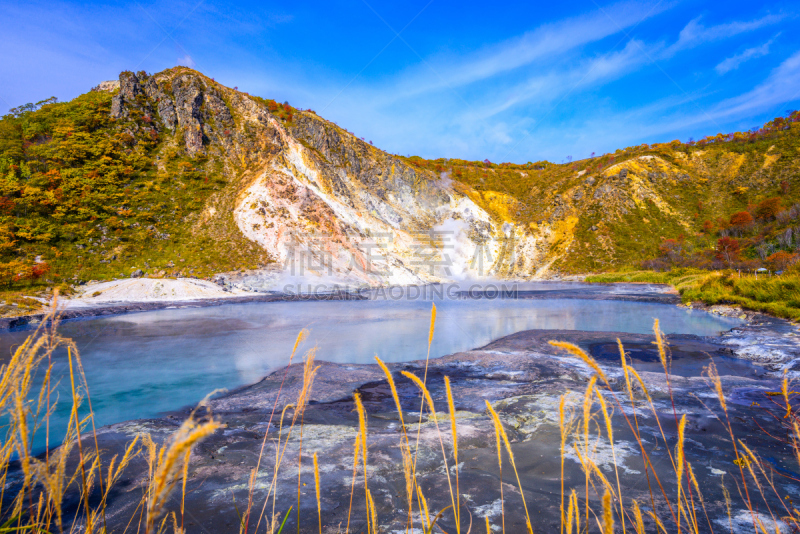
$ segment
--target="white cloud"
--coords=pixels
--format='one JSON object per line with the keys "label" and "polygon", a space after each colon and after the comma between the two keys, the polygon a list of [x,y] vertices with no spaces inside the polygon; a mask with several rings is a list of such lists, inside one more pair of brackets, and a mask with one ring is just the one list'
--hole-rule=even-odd
{"label": "white cloud", "polygon": [[751,116],[756,113],[772,110],[780,111],[776,107],[797,99],[800,94],[800,52],[796,52],[773,70],[766,80],[747,93],[725,100],[714,107],[713,115],[722,119],[739,116]]}
{"label": "white cloud", "polygon": [[[397,76],[389,85],[396,95],[408,98],[424,93],[456,88],[499,76],[539,61],[550,61],[555,57],[561,57],[575,49],[601,40],[637,25],[643,21],[664,11],[668,7],[662,4],[622,2],[588,14],[541,26],[520,36],[484,48],[461,57],[436,57],[428,59]],[[615,15],[614,24],[609,24],[608,11]]]}
{"label": "white cloud", "polygon": [[628,42],[624,49],[618,52],[611,52],[578,62],[563,70],[540,74],[536,73],[526,80],[499,91],[494,95],[490,104],[466,112],[461,120],[470,121],[489,118],[513,107],[535,99],[540,105],[568,96],[572,92],[579,91],[588,87],[618,79],[648,60],[644,51],[646,45],[634,40]]}
{"label": "white cloud", "polygon": [[[587,154],[592,151],[607,151],[637,144],[649,139],[653,142],[663,142],[692,130],[706,130],[705,134],[728,133],[726,129],[718,125],[742,121],[766,114],[769,118],[782,112],[785,105],[797,100],[800,95],[800,51],[785,60],[763,81],[748,91],[703,108],[696,103],[701,95],[685,95],[679,98],[671,97],[623,112],[611,109],[598,111],[581,124],[557,125],[536,132],[537,150],[547,154],[560,153]],[[564,128],[576,133],[572,139],[567,138],[563,133]],[[696,138],[703,137],[697,133]]]}
{"label": "white cloud", "polygon": [[682,50],[690,49],[705,43],[723,40],[744,33],[756,30],[782,21],[785,17],[781,15],[767,15],[761,18],[751,21],[736,21],[709,27],[703,26],[699,17],[689,22],[682,30],[677,41],[665,50],[664,56],[669,57]]}
{"label": "white cloud", "polygon": [[719,63],[715,68],[718,74],[722,75],[732,70],[736,69],[743,63],[751,59],[754,59],[765,56],[769,53],[769,48],[777,36],[760,46],[746,49],[741,53],[728,58]]}
{"label": "white cloud", "polygon": [[188,53],[183,57],[179,57],[176,61],[176,65],[185,66],[190,68],[194,68],[196,64],[195,63],[190,55]]}

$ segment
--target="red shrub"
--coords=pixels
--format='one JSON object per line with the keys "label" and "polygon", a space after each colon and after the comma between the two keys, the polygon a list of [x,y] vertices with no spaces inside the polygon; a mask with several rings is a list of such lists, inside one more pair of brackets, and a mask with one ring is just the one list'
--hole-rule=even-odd
{"label": "red shrub", "polygon": [[753,218],[749,212],[745,211],[741,211],[733,214],[730,219],[730,224],[733,226],[739,226],[739,227],[747,225],[753,222]]}
{"label": "red shrub", "polygon": [[716,258],[722,261],[726,261],[729,265],[738,259],[739,255],[740,247],[739,241],[737,239],[729,237],[723,237],[718,240],[716,250]]}
{"label": "red shrub", "polygon": [[767,257],[767,262],[774,271],[783,271],[789,266],[796,262],[798,258],[796,254],[792,254],[785,251],[779,251]]}
{"label": "red shrub", "polygon": [[42,262],[34,265],[30,272],[30,279],[37,279],[45,274],[50,271],[50,266],[46,262]]}
{"label": "red shrub", "polygon": [[765,199],[757,205],[755,212],[756,217],[764,219],[773,219],[781,210],[781,200],[777,197],[772,197],[774,198]]}

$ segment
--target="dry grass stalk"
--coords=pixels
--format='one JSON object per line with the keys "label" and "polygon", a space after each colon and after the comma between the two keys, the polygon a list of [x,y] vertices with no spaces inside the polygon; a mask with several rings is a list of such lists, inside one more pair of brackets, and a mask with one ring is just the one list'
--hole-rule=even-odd
{"label": "dry grass stalk", "polygon": [[792,409],[789,398],[789,387],[788,378],[786,377],[784,371],[784,375],[781,386],[781,392],[784,398],[786,405],[786,413],[783,418],[789,418],[792,412]]}
{"label": "dry grass stalk", "polygon": [[498,415],[487,399],[485,402],[494,422],[495,432],[501,436],[510,459],[513,469],[515,473],[526,516],[526,526],[530,534],[532,534],[533,530],[531,524],[529,515],[519,475],[517,470],[513,453],[509,440]]}
{"label": "dry grass stalk", "polygon": [[717,371],[716,366],[712,359],[706,369],[707,374],[712,383],[725,416],[725,421],[724,423],[732,442],[737,465],[738,465],[742,482],[743,488],[745,492],[746,502],[749,511],[750,511],[754,529],[757,529],[757,517],[752,504],[746,479],[745,478],[742,458],[739,453],[728,413],[726,401],[721,383],[721,379]]}
{"label": "dry grass stalk", "polygon": [[[285,380],[298,347],[307,337],[310,332],[306,329],[302,329],[298,334],[291,353],[288,363],[284,372],[283,378],[274,402],[268,423],[264,435],[255,469],[255,476],[251,477],[253,481],[257,478],[264,452],[270,428],[272,427],[272,421],[282,393]],[[249,523],[254,495],[254,486],[250,485],[248,493],[248,504],[245,515],[244,528],[245,533],[249,531]],[[267,497],[256,527],[257,532],[264,513],[269,497]],[[273,510],[273,516],[270,525],[270,531],[274,530],[277,519]]]}
{"label": "dry grass stalk", "polygon": [[404,441],[401,445],[401,450],[403,461],[403,470],[406,483],[407,504],[408,506],[407,530],[412,526],[414,486],[416,480],[413,463],[410,457],[410,445],[404,420],[402,407],[397,390],[396,384],[390,371],[384,362],[376,355],[375,359],[386,377],[398,414]]}
{"label": "dry grass stalk", "polygon": [[425,498],[421,488],[418,484],[416,487],[417,493],[418,498],[421,503],[421,512],[423,523],[423,528],[426,534],[432,531],[429,509]]}
{"label": "dry grass stalk", "polygon": [[[427,402],[431,416],[434,422],[439,440],[442,453],[444,466],[447,478],[448,486],[451,499],[451,504],[455,515],[456,501],[460,499],[460,496],[454,494],[447,460],[447,456],[445,451],[441,432],[439,426],[434,403],[429,391],[423,381],[413,374],[406,371],[400,372],[418,386],[423,394],[423,398]],[[420,429],[422,425],[421,420],[419,425]],[[419,440],[419,432],[418,437]],[[457,526],[458,529],[458,521]]]}
{"label": "dry grass stalk", "polygon": [[[597,378],[596,376],[592,376],[585,390],[583,405],[583,431],[582,438],[584,450],[584,457],[589,458],[591,453],[590,448],[589,430],[592,419],[591,409],[592,407],[592,398]],[[589,490],[591,471],[584,466],[585,480],[585,516],[584,521],[588,529],[589,519]],[[580,463],[584,464],[583,459]]]}
{"label": "dry grass stalk", "polygon": [[566,441],[569,431],[565,417],[565,407],[566,395],[561,395],[559,402],[559,418],[560,440],[560,480],[561,490],[560,509],[561,519],[560,532],[563,534],[566,523],[566,512],[564,504],[565,499],[564,482],[565,453]]}
{"label": "dry grass stalk", "polygon": [[678,428],[678,440],[676,446],[676,467],[677,489],[677,497],[679,505],[678,510],[678,520],[677,527],[679,533],[681,530],[681,511],[683,507],[681,503],[682,481],[684,466],[684,441],[686,418],[685,413],[681,418]]}
{"label": "dry grass stalk", "polygon": [[401,443],[400,447],[402,456],[404,477],[408,511],[407,524],[407,529],[413,527],[413,507],[414,489],[416,482],[415,474],[412,470],[413,462],[411,457],[410,446],[406,443]]}
{"label": "dry grass stalk", "polygon": [[609,491],[605,491],[602,501],[603,511],[603,534],[614,534],[614,522],[612,505],[611,501],[612,501],[611,493]]}
{"label": "dry grass stalk", "polygon": [[638,503],[635,499],[632,501],[632,505],[634,516],[634,527],[636,534],[645,534],[645,529],[642,514]]}
{"label": "dry grass stalk", "polygon": [[497,457],[499,470],[500,488],[501,513],[502,529],[502,533],[505,534],[505,524],[504,501],[503,481],[502,472],[502,440],[500,432],[495,431]]}
{"label": "dry grass stalk", "polygon": [[458,445],[456,418],[455,409],[449,376],[444,376],[449,411],[453,444],[456,484],[456,502],[454,506],[457,533],[460,533],[460,491],[459,478]]}
{"label": "dry grass stalk", "polygon": [[317,454],[315,451],[313,455],[313,459],[315,482],[315,486],[317,506],[318,513],[319,533],[322,534],[321,509],[321,501],[320,482],[318,462]]}
{"label": "dry grass stalk", "polygon": [[402,431],[407,442],[406,428],[404,422],[402,407],[393,377],[390,371],[384,362],[376,355],[375,359],[387,378],[387,381],[390,387],[391,393],[397,409]]}
{"label": "dry grass stalk", "polygon": [[348,512],[347,526],[345,532],[349,534],[349,528],[350,524],[353,501],[355,482],[357,473],[359,458],[359,453],[361,445],[361,436],[360,432],[356,434],[354,446],[353,467],[353,471],[351,487],[350,502]]}
{"label": "dry grass stalk", "polygon": [[181,500],[181,505],[180,509],[181,515],[181,529],[185,528],[184,527],[185,501],[186,492],[186,488],[188,477],[188,470],[191,454],[191,447],[185,452],[185,457],[183,461],[182,483]]}
{"label": "dry grass stalk", "polygon": [[368,509],[367,507],[371,526],[372,524],[372,532],[376,533],[378,532],[377,513],[371,491],[367,490],[367,499]]}
{"label": "dry grass stalk", "polygon": [[367,417],[361,400],[361,396],[359,392],[354,392],[354,399],[359,419],[359,434],[361,437],[362,460],[364,479],[366,507],[368,518],[368,534],[372,531],[370,517],[370,495],[368,487],[368,482],[367,459],[368,454],[367,447]]}
{"label": "dry grass stalk", "polygon": [[[145,529],[145,534],[153,534],[156,520],[160,517],[164,506],[176,483],[178,474],[183,471],[183,464],[191,447],[203,440],[222,426],[210,416],[207,421],[199,422],[195,420],[196,408],[189,417],[170,438],[168,442],[159,451],[156,458],[153,453],[154,448],[150,448],[150,470],[152,474],[148,485],[147,496],[147,511]],[[199,407],[206,405],[204,400]]]}
{"label": "dry grass stalk", "polygon": [[658,319],[655,319],[653,328],[656,339],[656,344],[658,348],[659,358],[668,380],[671,368],[671,360],[666,349],[663,334],[660,330],[660,324]]}
{"label": "dry grass stalk", "polygon": [[611,449],[617,485],[617,497],[620,509],[620,519],[623,532],[625,531],[625,517],[618,469],[616,453],[614,445],[612,421],[605,400],[601,391],[596,389],[596,395],[599,401],[606,426],[607,435]]}
{"label": "dry grass stalk", "polygon": [[[435,323],[437,311],[435,303],[432,303],[431,316],[425,364],[425,367],[422,381],[423,385],[427,384],[427,376],[430,357],[430,350],[435,330]],[[413,470],[415,474],[421,433],[421,424],[418,424],[414,456]],[[422,420],[425,400],[421,398],[419,412],[419,419]]]}
{"label": "dry grass stalk", "polygon": [[570,494],[567,514],[566,519],[566,527],[565,525],[566,534],[572,534],[573,526],[575,527],[576,533],[580,533],[580,514],[577,494],[573,488]]}
{"label": "dry grass stalk", "polygon": [[[274,529],[277,522],[276,508],[278,474],[293,431],[299,418],[302,430],[302,419],[319,366],[314,365],[317,349],[313,348],[307,352],[303,365],[303,374],[302,385],[295,404],[288,404],[284,407],[279,424],[278,439],[276,446],[276,460],[273,469],[273,476],[255,529],[256,533],[266,512],[266,507],[270,499],[272,499],[272,518],[268,521],[270,528]],[[283,430],[285,414],[290,409],[294,410],[285,440],[281,438]],[[305,336],[303,330],[295,343],[295,349]],[[249,508],[246,513],[245,526],[249,525]],[[299,445],[302,449],[302,438]],[[300,472],[298,467],[298,477]]]}
{"label": "dry grass stalk", "polygon": [[555,341],[550,341],[549,344],[555,347],[560,348],[576,356],[580,359],[587,365],[594,370],[601,379],[606,383],[608,383],[607,377],[595,360],[588,355],[581,349],[572,343]]}

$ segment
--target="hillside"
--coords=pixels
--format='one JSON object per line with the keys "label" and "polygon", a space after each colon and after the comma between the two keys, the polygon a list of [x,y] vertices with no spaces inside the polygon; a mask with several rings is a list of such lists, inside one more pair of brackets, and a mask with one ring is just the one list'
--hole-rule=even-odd
{"label": "hillside", "polygon": [[[679,241],[688,250],[715,247],[718,237],[731,227],[730,218],[735,212],[749,211],[756,215],[759,204],[769,199],[778,199],[778,210],[791,208],[800,198],[800,125],[796,111],[788,120],[776,119],[758,131],[717,136],[689,144],[676,141],[664,144],[635,146],[599,157],[566,164],[543,162],[521,165],[411,158],[410,162],[424,168],[449,168],[454,178],[474,188],[477,201],[489,211],[513,221],[517,227],[541,238],[547,248],[546,257],[554,261],[551,268],[568,274],[606,271],[639,264],[643,260],[660,256],[667,240]],[[779,225],[761,225],[757,230],[766,230],[771,240],[798,219],[796,212],[790,219],[784,218]]]}
{"label": "hillside", "polygon": [[708,249],[730,216],[775,196],[787,208],[799,199],[798,164],[800,129],[796,116],[771,122],[758,132],[717,137],[690,144],[677,142],[634,147],[566,165],[541,162],[518,165],[389,155],[316,114],[228,88],[191,69],[179,67],[153,75],[121,73],[119,85],[107,84],[66,103],[47,101],[17,108],[0,120],[0,281],[9,290],[127,277],[140,270],[147,277],[205,276],[245,270],[265,288],[280,276],[334,277],[351,283],[404,284],[488,274],[505,278],[532,278],[612,270],[658,256],[668,238]]}

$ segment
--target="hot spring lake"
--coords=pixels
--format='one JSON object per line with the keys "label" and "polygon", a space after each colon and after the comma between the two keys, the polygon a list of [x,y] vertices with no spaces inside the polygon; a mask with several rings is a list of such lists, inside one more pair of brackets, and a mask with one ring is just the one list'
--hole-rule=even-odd
{"label": "hot spring lake", "polygon": [[[425,359],[432,300],[367,300],[236,303],[208,307],[168,309],[61,323],[60,334],[76,341],[83,362],[98,426],[134,419],[146,418],[194,404],[215,389],[231,389],[256,382],[269,373],[286,365],[298,333],[304,328],[310,331],[294,362],[300,361],[306,351],[316,346],[317,359],[343,363],[374,363],[375,354],[388,363]],[[615,293],[615,288],[598,289],[580,284],[542,284],[536,287],[552,291],[552,298],[524,299],[435,299],[438,310],[435,336],[430,350],[432,358],[480,347],[498,338],[523,330],[553,329],[639,333],[652,333],[653,319],[658,318],[665,333],[713,336],[743,323],[739,320],[666,304],[610,300],[589,300],[558,297],[563,289]],[[60,380],[58,409],[51,423],[51,441],[62,436],[70,408],[67,351],[55,355],[54,374]],[[12,351],[31,333],[31,329],[0,333],[0,364],[6,363]],[[44,450],[44,432],[39,432],[35,449]]]}

